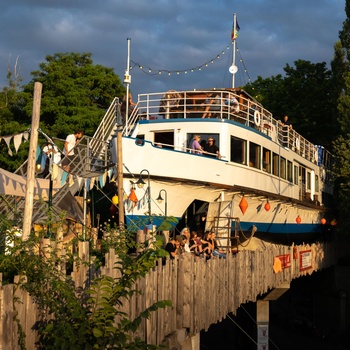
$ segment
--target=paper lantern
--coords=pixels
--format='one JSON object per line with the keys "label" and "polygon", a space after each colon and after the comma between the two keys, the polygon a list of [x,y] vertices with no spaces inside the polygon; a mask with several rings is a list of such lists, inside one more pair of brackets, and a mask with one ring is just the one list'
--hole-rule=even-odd
{"label": "paper lantern", "polygon": [[248,204],[244,196],[243,196],[240,202],[239,206],[241,210],[243,215],[244,215],[248,207]]}
{"label": "paper lantern", "polygon": [[117,207],[113,204],[112,203],[109,209],[112,216],[116,215],[117,211]]}
{"label": "paper lantern", "polygon": [[296,219],[296,223],[299,225],[300,224],[302,220],[300,216],[298,215]]}
{"label": "paper lantern", "polygon": [[321,220],[320,220],[322,225],[325,225],[326,223],[326,219],[325,218],[321,218]]}
{"label": "paper lantern", "polygon": [[134,189],[132,187],[131,192],[129,196],[129,199],[133,202],[137,203],[138,202],[138,198],[137,197]]}
{"label": "paper lantern", "polygon": [[271,207],[268,200],[267,201],[264,207],[265,210],[268,211],[272,208]]}
{"label": "paper lantern", "polygon": [[111,202],[115,205],[118,205],[119,201],[119,199],[117,195],[114,195],[111,200],[113,201]]}

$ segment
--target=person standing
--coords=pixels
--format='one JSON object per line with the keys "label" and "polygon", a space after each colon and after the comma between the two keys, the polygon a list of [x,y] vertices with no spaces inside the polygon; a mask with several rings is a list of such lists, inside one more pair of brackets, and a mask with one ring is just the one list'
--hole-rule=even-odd
{"label": "person standing", "polygon": [[193,138],[191,145],[191,153],[198,154],[202,154],[203,149],[202,148],[199,142],[200,142],[201,137],[199,135],[195,135]]}
{"label": "person standing", "polygon": [[208,141],[204,147],[203,151],[207,156],[216,158],[216,156],[219,160],[221,157],[218,146],[215,144],[215,140],[211,137],[210,138],[209,136]]}
{"label": "person standing", "polygon": [[74,134],[71,134],[67,136],[64,144],[63,155],[64,153],[64,158],[62,162],[63,168],[68,172],[73,169],[72,168],[72,163],[74,159],[75,155],[74,149],[78,142],[79,143],[83,135],[83,130],[79,129],[78,129],[74,131]]}

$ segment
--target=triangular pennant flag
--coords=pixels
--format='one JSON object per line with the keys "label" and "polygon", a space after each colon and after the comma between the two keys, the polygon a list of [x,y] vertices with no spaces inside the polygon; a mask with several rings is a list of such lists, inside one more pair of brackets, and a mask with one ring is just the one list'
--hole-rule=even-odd
{"label": "triangular pennant flag", "polygon": [[94,186],[95,180],[95,178],[91,178],[90,182],[90,186],[89,189],[92,190]]}
{"label": "triangular pennant flag", "polygon": [[27,131],[26,130],[23,134],[23,137],[27,142],[29,137],[29,132]]}
{"label": "triangular pennant flag", "polygon": [[61,182],[61,185],[62,187],[65,183],[67,179],[68,173],[65,171],[63,171]]}
{"label": "triangular pennant flag", "polygon": [[20,134],[14,135],[14,146],[17,154],[20,144],[21,146],[23,134],[22,133]]}
{"label": "triangular pennant flag", "polygon": [[13,153],[10,147],[10,143],[12,138],[12,136],[6,136],[8,137],[4,137],[4,139],[8,147],[8,153],[11,157],[13,154]]}

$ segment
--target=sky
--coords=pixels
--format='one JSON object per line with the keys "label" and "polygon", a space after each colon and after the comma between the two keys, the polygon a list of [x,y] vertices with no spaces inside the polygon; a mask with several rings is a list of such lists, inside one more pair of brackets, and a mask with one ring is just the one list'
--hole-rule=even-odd
{"label": "sky", "polygon": [[[326,62],[329,67],[334,52],[333,48],[345,18],[345,0],[155,0],[11,0],[2,3],[0,15],[0,86],[5,86],[8,67],[16,68],[25,83],[31,81],[31,72],[37,70],[47,55],[66,52],[91,53],[94,64],[100,64],[113,69],[123,81],[129,56],[131,80],[130,89],[133,95],[171,90],[184,90],[231,87],[233,82],[229,69],[233,60],[233,46],[231,42],[231,32],[235,12],[240,29],[235,51],[237,72],[234,76],[234,86],[242,86],[260,76],[266,78],[284,73],[286,63],[293,67],[296,60],[301,59],[315,63]],[[128,38],[130,45],[130,55],[128,55]]]}

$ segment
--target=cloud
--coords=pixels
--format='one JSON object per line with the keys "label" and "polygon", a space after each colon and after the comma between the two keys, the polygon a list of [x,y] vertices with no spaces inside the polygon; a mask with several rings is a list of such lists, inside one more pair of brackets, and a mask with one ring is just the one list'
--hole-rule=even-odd
{"label": "cloud", "polygon": [[280,74],[287,63],[291,65],[298,59],[329,63],[333,55],[333,48],[345,17],[345,5],[343,0],[245,0],[238,1],[218,0],[203,0],[199,2],[194,0],[98,0],[94,1],[76,0],[55,1],[51,0],[12,0],[2,5],[0,16],[0,84],[4,84],[10,57],[13,65],[15,57],[19,56],[24,82],[31,80],[30,72],[37,69],[46,56],[59,52],[91,52],[94,63],[112,67],[122,80],[126,68],[127,56],[127,38],[131,38],[131,60],[155,71],[162,69],[173,71],[199,67],[209,61],[208,67],[179,74],[148,74],[136,67],[131,71],[132,79],[131,89],[134,94],[171,89],[184,90],[188,89],[230,86],[232,77],[228,72],[232,59],[232,48],[230,37],[234,11],[241,28],[237,42],[239,69],[235,80],[238,85],[246,84],[249,76],[254,81],[258,75],[265,77]]}

